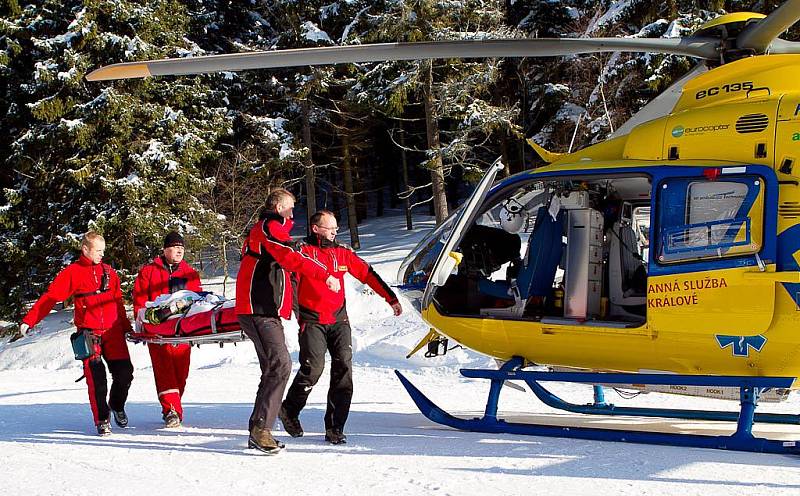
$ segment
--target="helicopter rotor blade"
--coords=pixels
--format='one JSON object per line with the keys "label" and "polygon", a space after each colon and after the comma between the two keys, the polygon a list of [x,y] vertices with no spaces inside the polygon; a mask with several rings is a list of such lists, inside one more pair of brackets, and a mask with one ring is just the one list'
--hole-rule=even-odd
{"label": "helicopter rotor blade", "polygon": [[770,47],[770,44],[783,45],[777,42],[776,38],[799,20],[800,20],[800,0],[788,0],[777,9],[764,18],[746,28],[737,37],[736,44],[738,48],[749,49],[753,49],[757,54],[762,54],[768,51],[772,53],[798,53],[793,51],[787,52],[775,52],[774,47]]}
{"label": "helicopter rotor blade", "polygon": [[101,67],[86,76],[91,81],[170,75],[178,75],[270,68],[351,63],[448,58],[493,58],[563,56],[585,53],[622,51],[627,52],[653,52],[684,55],[706,59],[718,59],[718,40],[710,38],[594,38],[469,40],[407,43],[394,43],[276,50],[122,63]]}
{"label": "helicopter rotor blade", "polygon": [[789,41],[778,38],[773,41],[769,48],[769,53],[774,54],[795,54],[800,53],[800,42]]}

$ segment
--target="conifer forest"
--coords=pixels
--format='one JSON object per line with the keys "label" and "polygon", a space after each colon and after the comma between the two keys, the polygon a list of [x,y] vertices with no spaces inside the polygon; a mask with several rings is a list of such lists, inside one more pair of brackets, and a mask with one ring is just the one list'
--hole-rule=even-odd
{"label": "conifer forest", "polygon": [[[85,231],[102,232],[107,242],[106,259],[129,285],[141,265],[159,251],[164,233],[176,229],[186,236],[192,259],[209,252],[223,258],[236,251],[271,187],[286,187],[298,196],[298,218],[322,208],[335,212],[346,232],[342,239],[358,248],[358,221],[390,211],[428,215],[440,222],[462,201],[483,171],[500,156],[509,175],[542,164],[525,140],[529,138],[555,152],[572,151],[607,138],[618,126],[693,66],[686,56],[607,53],[569,57],[382,62],[89,83],[84,76],[98,67],[118,62],[263,50],[408,41],[506,38],[618,36],[655,38],[687,36],[708,20],[729,11],[771,12],[780,1],[507,0],[1,0],[0,5],[0,203],[0,317],[18,319],[25,302],[39,295],[57,272],[73,259]],[[782,38],[797,40],[792,30]]]}

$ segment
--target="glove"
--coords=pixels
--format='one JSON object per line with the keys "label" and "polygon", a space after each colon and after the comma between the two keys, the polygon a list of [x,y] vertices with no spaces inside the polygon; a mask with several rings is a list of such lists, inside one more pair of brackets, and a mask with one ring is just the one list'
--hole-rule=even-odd
{"label": "glove", "polygon": [[330,274],[326,280],[326,284],[329,289],[334,292],[338,293],[341,289],[340,281],[338,279],[331,275]]}
{"label": "glove", "polygon": [[30,331],[30,326],[24,322],[20,324],[19,329],[19,336],[21,337],[25,337]]}

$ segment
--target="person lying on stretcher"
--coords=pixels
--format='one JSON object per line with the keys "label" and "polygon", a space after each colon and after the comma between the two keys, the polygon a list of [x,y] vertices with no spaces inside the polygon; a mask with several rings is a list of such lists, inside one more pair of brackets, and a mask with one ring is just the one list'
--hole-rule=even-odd
{"label": "person lying on stretcher", "polygon": [[235,314],[235,300],[227,300],[223,296],[208,292],[197,292],[182,290],[171,294],[161,295],[152,302],[147,302],[144,308],[140,309],[136,316],[136,333],[142,335],[179,336],[194,336],[227,331],[238,330],[239,326]]}

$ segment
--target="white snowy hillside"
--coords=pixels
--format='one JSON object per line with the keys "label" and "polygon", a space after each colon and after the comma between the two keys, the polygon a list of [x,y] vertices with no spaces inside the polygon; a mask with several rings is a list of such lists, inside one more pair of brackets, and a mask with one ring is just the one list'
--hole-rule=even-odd
{"label": "white snowy hillside", "polygon": [[[252,344],[195,347],[184,404],[184,426],[176,430],[164,429],[146,347],[130,345],[136,372],[127,408],[132,426],[125,430],[115,427],[111,437],[99,438],[92,423],[85,383],[72,382],[82,374],[69,349],[71,311],[52,313],[30,337],[12,343],[0,342],[0,495],[167,494],[339,495],[532,494],[559,495],[597,494],[620,495],[796,495],[800,489],[800,457],[498,434],[467,433],[441,427],[425,419],[417,410],[392,371],[399,369],[437,404],[452,412],[483,412],[488,383],[459,377],[459,367],[492,367],[493,360],[459,349],[435,360],[403,357],[428,329],[406,301],[402,317],[392,317],[389,306],[352,278],[346,287],[354,336],[355,394],[347,428],[348,444],[334,447],[325,443],[323,422],[328,378],[323,376],[300,417],[307,435],[298,439],[289,439],[278,422],[276,436],[288,445],[278,456],[266,456],[247,449],[247,423],[260,374]],[[358,252],[392,285],[401,260],[433,223],[418,221],[415,232],[405,231],[403,216],[373,219],[360,227],[363,248]],[[650,393],[627,402],[608,391],[606,400],[625,406],[726,409],[736,408],[736,404]],[[500,405],[501,413],[551,415],[557,412],[538,403],[531,393],[504,388]],[[590,386],[555,384],[554,389],[571,401],[582,403],[592,400]],[[784,403],[766,405],[758,410],[800,414],[798,394]],[[296,323],[286,324],[289,349],[297,360]],[[205,287],[219,291],[215,280]]]}

